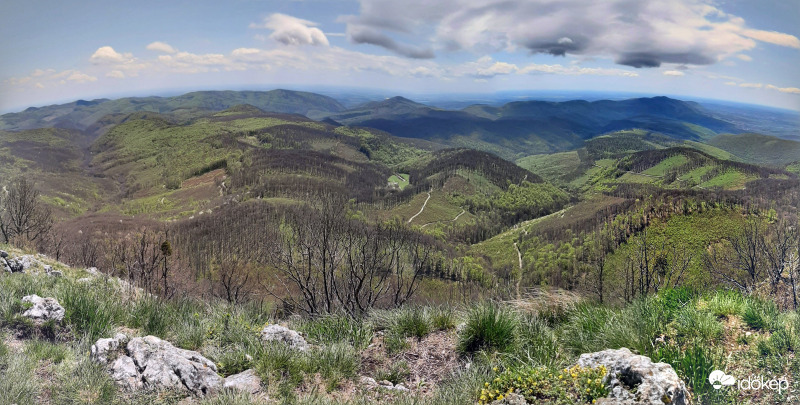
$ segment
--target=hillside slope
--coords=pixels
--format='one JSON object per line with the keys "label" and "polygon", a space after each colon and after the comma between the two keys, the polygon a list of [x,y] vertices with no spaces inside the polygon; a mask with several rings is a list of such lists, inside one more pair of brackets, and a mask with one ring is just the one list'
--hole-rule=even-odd
{"label": "hillside slope", "polygon": [[708,140],[708,144],[726,151],[750,163],[761,164],[780,167],[800,159],[800,142],[764,135],[754,133],[736,134],[722,134]]}
{"label": "hillside slope", "polygon": [[0,116],[0,129],[9,130],[16,130],[47,127],[55,127],[85,130],[109,114],[126,114],[142,111],[161,113],[169,113],[179,118],[187,118],[213,111],[219,111],[241,104],[249,104],[265,111],[281,113],[308,115],[320,115],[334,113],[345,109],[338,101],[328,97],[313,93],[277,89],[269,91],[199,91],[173,97],[132,97],[113,100],[101,99],[88,101],[80,100],[70,103],[37,108],[33,107],[17,113],[11,113]]}

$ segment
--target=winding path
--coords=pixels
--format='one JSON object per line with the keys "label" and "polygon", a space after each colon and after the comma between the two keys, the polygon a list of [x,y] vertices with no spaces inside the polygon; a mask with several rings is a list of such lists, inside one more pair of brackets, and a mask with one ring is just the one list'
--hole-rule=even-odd
{"label": "winding path", "polygon": [[460,213],[454,218],[450,220],[436,221],[430,222],[425,224],[421,226],[421,228],[425,228],[426,226],[442,222],[455,222],[461,216],[465,213],[465,209],[462,209],[462,212]]}
{"label": "winding path", "polygon": [[431,197],[431,191],[428,191],[427,194],[428,195],[419,212],[410,218],[407,222],[410,223],[419,215],[423,212],[427,204]]}

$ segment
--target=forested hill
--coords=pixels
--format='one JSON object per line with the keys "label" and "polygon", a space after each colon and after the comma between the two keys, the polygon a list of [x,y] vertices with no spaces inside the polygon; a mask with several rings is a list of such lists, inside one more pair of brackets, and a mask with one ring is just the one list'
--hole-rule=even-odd
{"label": "forested hill", "polygon": [[80,100],[66,104],[46,106],[38,108],[32,107],[17,113],[11,113],[0,116],[0,130],[17,130],[50,127],[86,130],[109,114],[126,114],[142,111],[171,114],[179,118],[190,118],[211,112],[224,110],[237,105],[248,104],[264,111],[315,116],[339,112],[346,108],[333,98],[313,93],[277,89],[269,91],[199,91],[173,97],[132,97],[113,100],[101,99],[88,101]]}
{"label": "forested hill", "polygon": [[722,132],[737,133],[741,131],[736,125],[713,116],[698,104],[664,97],[640,98],[618,101],[604,100],[592,102],[580,100],[562,102],[528,101],[513,102],[497,107],[485,105],[474,105],[458,111],[440,109],[419,104],[406,99],[396,97],[380,102],[372,102],[328,117],[344,124],[367,126],[383,130],[398,136],[427,139],[458,147],[469,147],[491,151],[507,158],[518,158],[525,154],[554,152],[579,147],[583,141],[609,132],[637,128],[661,133],[675,139],[701,141]]}

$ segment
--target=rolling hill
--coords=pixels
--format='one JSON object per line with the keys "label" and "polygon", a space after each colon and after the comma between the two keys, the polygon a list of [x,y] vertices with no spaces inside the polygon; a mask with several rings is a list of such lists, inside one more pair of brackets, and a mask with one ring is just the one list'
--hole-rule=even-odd
{"label": "rolling hill", "polygon": [[269,91],[198,91],[174,97],[135,97],[116,99],[80,100],[70,103],[36,108],[32,107],[17,113],[11,113],[0,116],[0,130],[15,130],[50,127],[86,130],[110,114],[126,114],[143,111],[169,114],[180,119],[186,119],[202,115],[212,111],[220,111],[237,105],[248,104],[265,111],[316,116],[343,111],[344,107],[337,101],[329,97],[311,93],[277,89]]}
{"label": "rolling hill", "polygon": [[752,163],[781,167],[800,159],[800,142],[771,136],[752,133],[746,133],[737,135],[727,134],[722,134],[708,140],[708,144],[728,152],[744,161]]}
{"label": "rolling hill", "polygon": [[583,141],[605,133],[623,130],[640,129],[659,133],[676,139],[698,141],[710,138],[720,132],[740,132],[735,125],[712,116],[698,104],[663,97],[643,98],[616,101],[604,100],[592,102],[580,100],[563,102],[521,101],[509,103],[502,106],[474,105],[457,111],[434,108],[399,97],[377,102],[369,103],[328,117],[335,121],[348,124],[377,128],[397,136],[426,139],[457,147],[469,147],[494,152],[506,158],[519,158],[527,154],[556,152],[579,147]]}

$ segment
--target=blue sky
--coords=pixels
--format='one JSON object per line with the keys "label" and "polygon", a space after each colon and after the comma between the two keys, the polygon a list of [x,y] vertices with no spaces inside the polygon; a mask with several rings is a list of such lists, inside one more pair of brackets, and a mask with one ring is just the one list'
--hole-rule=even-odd
{"label": "blue sky", "polygon": [[201,1],[95,1],[67,2],[4,0],[0,5],[0,111],[94,97],[163,94],[180,90],[334,86],[370,88],[407,93],[475,93],[514,90],[580,90],[632,92],[710,98],[800,109],[800,0],[724,1],[698,0],[651,1],[635,0],[443,0],[277,1],[259,0]]}

